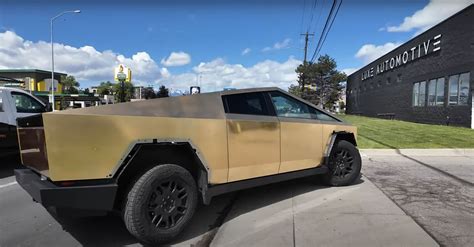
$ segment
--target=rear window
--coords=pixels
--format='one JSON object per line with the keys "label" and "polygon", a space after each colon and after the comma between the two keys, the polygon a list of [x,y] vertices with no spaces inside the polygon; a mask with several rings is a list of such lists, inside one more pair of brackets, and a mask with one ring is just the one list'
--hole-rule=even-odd
{"label": "rear window", "polygon": [[238,114],[257,115],[270,115],[266,104],[265,99],[262,93],[243,93],[241,94],[236,94],[223,96],[223,101],[226,113]]}

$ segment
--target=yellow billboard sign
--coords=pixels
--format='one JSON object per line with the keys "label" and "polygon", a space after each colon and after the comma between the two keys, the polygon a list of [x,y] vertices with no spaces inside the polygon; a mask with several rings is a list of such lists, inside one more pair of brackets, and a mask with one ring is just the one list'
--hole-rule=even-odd
{"label": "yellow billboard sign", "polygon": [[119,66],[115,68],[114,79],[116,81],[118,81],[131,82],[132,74],[131,69],[127,67],[122,64],[119,65]]}

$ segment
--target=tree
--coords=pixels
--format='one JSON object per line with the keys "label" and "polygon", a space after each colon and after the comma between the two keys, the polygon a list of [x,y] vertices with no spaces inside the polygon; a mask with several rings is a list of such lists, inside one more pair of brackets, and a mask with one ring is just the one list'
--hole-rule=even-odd
{"label": "tree", "polygon": [[85,88],[83,92],[85,94],[90,94],[90,92],[89,88]]}
{"label": "tree", "polygon": [[160,85],[157,95],[158,98],[169,97],[169,89],[167,88],[163,85],[161,87]]}
{"label": "tree", "polygon": [[144,98],[147,99],[152,99],[157,97],[157,96],[153,88],[154,87],[145,87],[144,89],[143,87],[144,93]]}
{"label": "tree", "polygon": [[301,95],[301,90],[299,86],[297,85],[291,84],[288,89],[288,92],[296,96],[300,97]]}
{"label": "tree", "polygon": [[[130,82],[124,82],[124,98],[125,102],[129,101],[133,98],[134,94],[134,89],[135,91],[133,84]],[[113,91],[116,92],[114,96],[116,102],[120,102],[121,97],[122,93],[121,87],[121,83],[115,83],[117,84],[113,84]]]}
{"label": "tree", "polygon": [[101,82],[97,89],[97,94],[99,94],[101,96],[105,95],[109,95],[113,94],[113,83],[109,82],[111,81],[107,81],[105,82]]}
{"label": "tree", "polygon": [[[334,59],[327,55],[319,56],[317,63],[306,63],[299,65],[296,71],[298,75],[298,84],[300,95],[303,98],[323,108],[329,109],[336,103],[339,98],[343,88],[341,82],[346,80],[346,74],[337,70],[337,65]],[[297,86],[292,85],[289,90],[295,91]]]}
{"label": "tree", "polygon": [[80,83],[76,81],[75,77],[71,75],[67,75],[69,76],[61,76],[61,83],[63,86],[63,92],[69,94],[75,94],[79,93],[78,89],[77,89],[80,85]]}

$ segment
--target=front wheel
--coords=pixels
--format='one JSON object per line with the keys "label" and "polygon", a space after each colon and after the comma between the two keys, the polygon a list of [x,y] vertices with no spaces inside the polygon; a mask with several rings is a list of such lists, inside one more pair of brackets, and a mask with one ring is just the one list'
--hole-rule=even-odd
{"label": "front wheel", "polygon": [[329,170],[323,177],[325,183],[331,186],[344,186],[352,184],[360,175],[361,165],[361,159],[360,154],[357,148],[351,143],[345,140],[341,140],[336,143],[332,150],[329,158],[329,162],[328,166]]}
{"label": "front wheel", "polygon": [[170,164],[165,164],[154,167],[141,176],[128,193],[124,210],[124,218],[125,224],[130,233],[143,242],[152,245],[160,244],[168,242],[177,236],[184,228],[193,216],[198,201],[196,185],[192,175],[185,169],[179,166]]}

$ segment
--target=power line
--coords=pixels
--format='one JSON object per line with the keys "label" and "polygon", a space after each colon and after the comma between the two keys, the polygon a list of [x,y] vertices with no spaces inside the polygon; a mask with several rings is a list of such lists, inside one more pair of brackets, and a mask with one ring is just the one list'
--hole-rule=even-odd
{"label": "power line", "polygon": [[332,15],[333,14],[336,3],[336,0],[333,0],[333,2],[330,11],[328,15],[323,29],[320,36],[316,47],[312,57],[310,61],[311,62],[313,62],[317,52],[318,51],[322,41],[325,33],[326,33],[327,28]]}
{"label": "power line", "polygon": [[[313,27],[312,22],[310,25],[309,29],[314,31],[311,32],[316,33],[317,33],[319,23],[321,18],[322,12],[324,8],[324,4],[325,2],[324,0],[320,0],[321,4],[319,8],[319,10],[314,28]],[[313,36],[311,42],[315,43],[314,40],[316,36]],[[317,9],[317,4],[316,7]]]}
{"label": "power line", "polygon": [[306,0],[304,0],[303,8],[303,12],[301,20],[300,31],[301,33],[303,29],[304,18],[305,20],[306,5]]}
{"label": "power line", "polygon": [[[326,29],[328,28],[328,25],[329,23],[334,12],[334,11],[336,4],[336,0],[333,0],[333,4],[332,5],[329,13],[327,18],[323,29],[317,44],[316,48],[310,61],[313,62],[314,62],[314,58],[316,57],[318,51],[322,45],[322,40],[323,40],[325,35],[328,35],[325,33],[330,31]],[[342,0],[341,0],[341,4],[342,2]],[[335,19],[335,16],[334,17]]]}
{"label": "power line", "polygon": [[338,13],[340,7],[342,3],[342,0],[340,0],[339,4],[337,8],[333,18],[331,22],[327,32],[326,31],[326,35],[325,35],[321,45],[319,49],[316,54],[316,58],[318,56],[321,49],[322,49],[322,45],[323,46],[327,36],[332,27],[334,20],[335,20]]}
{"label": "power line", "polygon": [[308,27],[307,32],[309,32],[311,28],[312,24],[315,10],[318,0],[315,0],[313,3],[313,5],[311,11],[311,16],[309,24],[308,22]]}
{"label": "power line", "polygon": [[321,18],[322,11],[324,8],[324,0],[322,0],[321,3],[321,7],[319,9],[318,17],[316,21],[315,27],[313,32],[315,32]]}

